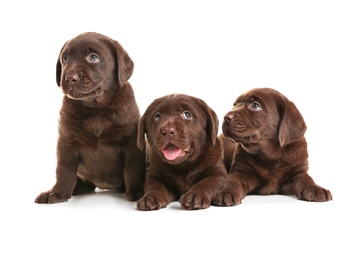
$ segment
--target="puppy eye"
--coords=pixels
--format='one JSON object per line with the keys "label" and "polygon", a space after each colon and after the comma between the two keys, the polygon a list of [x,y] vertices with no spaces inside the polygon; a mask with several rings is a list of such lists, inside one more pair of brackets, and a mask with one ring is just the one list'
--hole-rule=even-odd
{"label": "puppy eye", "polygon": [[62,62],[65,63],[68,61],[68,56],[66,55],[62,55]]}
{"label": "puppy eye", "polygon": [[154,114],[153,119],[156,123],[157,122],[161,119],[161,114],[158,112]]}
{"label": "puppy eye", "polygon": [[94,53],[90,53],[92,54],[89,54],[88,58],[87,58],[89,62],[93,62],[96,63],[100,61],[100,59],[98,55]]}
{"label": "puppy eye", "polygon": [[251,103],[249,107],[251,109],[257,111],[262,110],[262,106],[257,102],[255,101]]}
{"label": "puppy eye", "polygon": [[182,117],[184,119],[191,120],[193,118],[190,112],[191,111],[186,110],[184,112],[183,110]]}

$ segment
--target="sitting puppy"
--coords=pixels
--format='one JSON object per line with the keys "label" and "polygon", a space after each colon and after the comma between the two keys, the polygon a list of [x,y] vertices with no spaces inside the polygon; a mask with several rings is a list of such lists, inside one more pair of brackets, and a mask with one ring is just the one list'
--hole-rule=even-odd
{"label": "sitting puppy", "polygon": [[255,88],[243,94],[234,102],[232,110],[225,115],[222,127],[223,133],[218,137],[223,139],[225,162],[229,172],[227,184],[214,198],[213,202],[215,205],[230,206],[240,204],[242,199],[248,194],[257,194],[261,195],[276,194],[295,195],[298,199],[319,202],[328,201],[332,199],[330,191],[318,186],[308,174],[308,159],[307,144],[304,134],[306,130],[304,119],[294,104],[279,92],[269,88]]}
{"label": "sitting puppy", "polygon": [[136,200],[143,195],[143,187],[145,175],[145,152],[140,150],[136,145],[138,123],[140,115],[131,85],[127,82],[133,72],[134,64],[126,52],[118,42],[98,33],[91,32],[80,35],[66,42],[62,48],[57,62],[56,79],[64,94],[63,102],[60,112],[57,152],[56,182],[51,190],[42,193],[35,199],[35,203],[56,203],[66,201],[73,195],[94,191],[97,187],[103,189],[117,189],[126,192],[127,200],[132,201]]}
{"label": "sitting puppy", "polygon": [[156,210],[166,207],[170,202],[178,200],[185,209],[204,209],[210,207],[212,197],[221,189],[227,176],[227,172],[222,159],[223,154],[221,141],[217,139],[218,125],[218,119],[214,111],[201,99],[182,94],[173,94],[156,99],[150,104],[139,122],[137,146],[144,150],[145,142],[145,133],[147,137],[147,157],[148,169],[145,187],[145,194],[137,203],[137,210]]}

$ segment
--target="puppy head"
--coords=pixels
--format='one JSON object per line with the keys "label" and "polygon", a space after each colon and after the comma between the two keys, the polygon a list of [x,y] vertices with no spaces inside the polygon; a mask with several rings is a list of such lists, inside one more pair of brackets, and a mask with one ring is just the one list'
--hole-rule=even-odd
{"label": "puppy head", "polygon": [[232,110],[225,115],[222,129],[225,136],[229,137],[245,146],[253,145],[265,140],[272,141],[282,147],[295,141],[304,136],[306,129],[306,125],[302,116],[294,104],[283,95],[274,89],[266,88],[256,88],[244,93],[237,98],[233,105]]}
{"label": "puppy head", "polygon": [[87,32],[79,35],[65,43],[61,50],[57,61],[56,72],[56,77],[57,85],[61,87],[64,94],[72,99],[81,100],[90,100],[102,95],[105,91],[116,92],[118,87],[124,85],[132,75],[134,66],[133,62],[126,52],[118,42],[106,36],[93,32]]}
{"label": "puppy head", "polygon": [[137,144],[140,149],[143,149],[146,135],[148,143],[152,153],[156,153],[162,160],[170,164],[178,164],[184,161],[193,161],[207,151],[207,148],[215,145],[218,129],[218,119],[216,114],[205,102],[198,98],[182,94],[172,94],[154,100],[148,107],[140,119],[138,127],[138,137]]}

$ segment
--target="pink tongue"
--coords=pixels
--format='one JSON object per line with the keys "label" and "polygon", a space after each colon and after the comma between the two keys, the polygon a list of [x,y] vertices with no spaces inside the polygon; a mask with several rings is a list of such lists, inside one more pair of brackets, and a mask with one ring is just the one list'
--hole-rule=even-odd
{"label": "pink tongue", "polygon": [[179,148],[172,144],[168,144],[162,151],[167,160],[172,160],[176,159],[182,150],[183,149]]}

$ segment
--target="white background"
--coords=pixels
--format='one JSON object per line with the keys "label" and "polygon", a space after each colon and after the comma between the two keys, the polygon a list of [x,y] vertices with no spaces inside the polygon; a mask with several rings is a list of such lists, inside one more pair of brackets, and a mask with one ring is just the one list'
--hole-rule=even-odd
{"label": "white background", "polygon": [[[352,1],[303,1],[193,1],[105,1],[2,1],[0,5],[1,51],[0,73],[1,157],[1,212],[0,217],[1,259],[121,259],[323,259],[355,259],[355,166],[355,136],[356,8]],[[141,112],[156,98],[169,93],[185,93],[202,98],[215,110],[221,122],[224,115],[231,107],[235,98],[243,92],[253,87],[271,87],[280,91],[295,103],[303,115],[308,127],[306,135],[309,147],[310,174],[318,184],[330,190],[333,195],[333,201],[322,203],[312,203],[285,196],[247,196],[241,205],[233,207],[211,207],[204,210],[193,211],[183,210],[176,201],[163,210],[148,212],[137,211],[135,202],[128,202],[123,195],[107,192],[73,198],[68,202],[52,205],[39,205],[34,203],[35,197],[41,192],[51,188],[55,180],[57,123],[62,94],[55,81],[55,66],[59,52],[64,42],[85,31],[96,31],[118,40],[134,60],[135,68],[131,81]]]}

